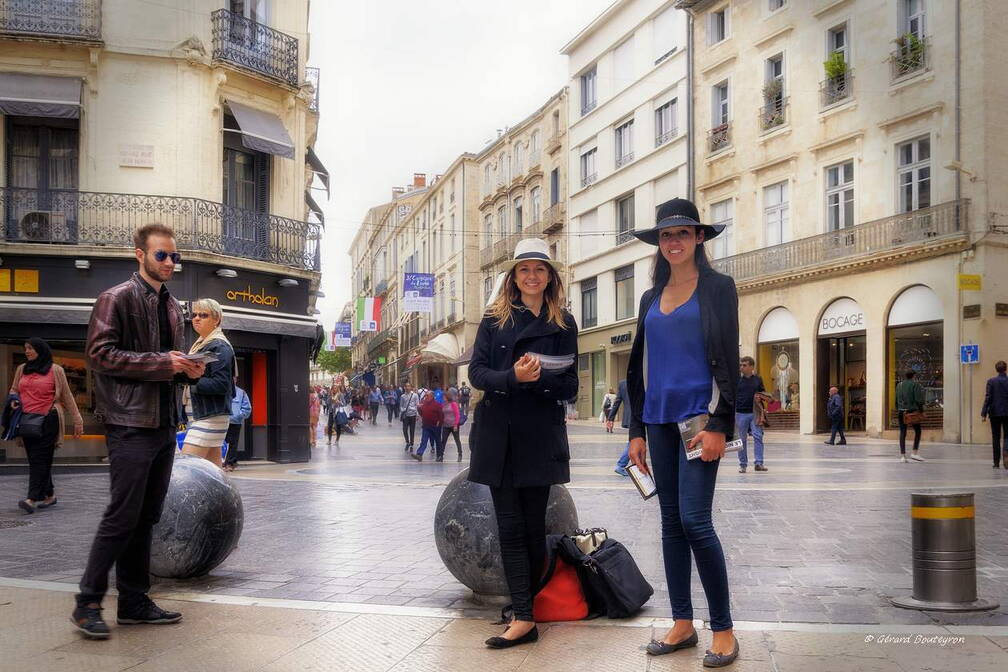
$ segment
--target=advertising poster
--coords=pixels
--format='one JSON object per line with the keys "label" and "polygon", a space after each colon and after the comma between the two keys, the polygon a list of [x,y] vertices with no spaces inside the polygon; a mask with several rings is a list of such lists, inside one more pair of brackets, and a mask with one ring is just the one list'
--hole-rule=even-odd
{"label": "advertising poster", "polygon": [[404,273],[402,308],[404,312],[432,313],[433,309],[434,283],[434,275],[422,273]]}

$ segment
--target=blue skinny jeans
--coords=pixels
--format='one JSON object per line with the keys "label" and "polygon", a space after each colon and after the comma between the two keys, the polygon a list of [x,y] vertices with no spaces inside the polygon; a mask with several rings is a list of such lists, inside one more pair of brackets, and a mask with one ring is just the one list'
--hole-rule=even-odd
{"label": "blue skinny jeans", "polygon": [[646,425],[652,471],[658,492],[662,529],[663,560],[674,619],[694,619],[691,595],[691,554],[695,561],[708,604],[711,631],[724,631],[732,628],[726,562],[721,544],[712,524],[712,505],[719,461],[705,462],[698,458],[687,461],[677,424]]}

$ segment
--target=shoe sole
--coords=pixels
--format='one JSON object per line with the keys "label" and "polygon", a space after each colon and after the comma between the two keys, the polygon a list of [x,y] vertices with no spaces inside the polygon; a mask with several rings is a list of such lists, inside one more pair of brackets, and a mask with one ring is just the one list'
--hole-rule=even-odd
{"label": "shoe sole", "polygon": [[117,624],[122,625],[150,625],[173,624],[180,622],[183,619],[181,615],[177,617],[168,619],[147,620],[133,619],[125,619],[117,618]]}
{"label": "shoe sole", "polygon": [[90,639],[108,639],[111,633],[93,633],[81,627],[71,616],[70,620],[74,627],[86,637]]}

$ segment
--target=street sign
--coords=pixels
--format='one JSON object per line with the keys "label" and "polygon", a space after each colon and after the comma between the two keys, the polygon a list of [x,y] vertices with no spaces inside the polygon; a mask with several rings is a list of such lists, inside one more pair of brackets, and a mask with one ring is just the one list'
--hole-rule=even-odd
{"label": "street sign", "polygon": [[979,364],[979,345],[977,344],[960,345],[960,354],[961,364]]}
{"label": "street sign", "polygon": [[958,276],[958,288],[961,290],[967,290],[980,291],[982,288],[982,276],[977,274],[968,274],[960,273]]}

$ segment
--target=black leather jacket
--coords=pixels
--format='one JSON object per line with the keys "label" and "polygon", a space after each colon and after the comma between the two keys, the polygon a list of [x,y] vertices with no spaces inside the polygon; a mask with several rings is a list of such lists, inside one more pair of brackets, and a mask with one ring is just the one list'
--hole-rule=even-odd
{"label": "black leather jacket", "polygon": [[[735,428],[735,400],[740,373],[739,359],[738,299],[734,279],[704,265],[700,269],[697,287],[706,354],[712,375],[717,384],[719,396],[715,410],[711,413],[706,429],[725,434],[726,440],[733,439]],[[663,288],[656,287],[645,291],[639,306],[637,329],[631,352],[626,378],[632,411],[629,432],[630,438],[645,438],[643,415],[645,395],[645,317],[654,300],[659,299]]]}

